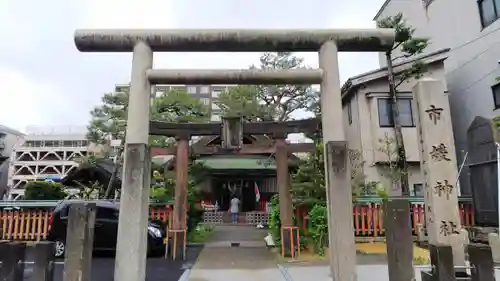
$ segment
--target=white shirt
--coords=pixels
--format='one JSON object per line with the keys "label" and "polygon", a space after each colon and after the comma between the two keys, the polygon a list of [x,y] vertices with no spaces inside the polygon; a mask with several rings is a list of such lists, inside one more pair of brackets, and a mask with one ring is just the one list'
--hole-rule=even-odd
{"label": "white shirt", "polygon": [[239,211],[239,206],[240,200],[237,198],[233,198],[232,200],[231,198],[230,205],[231,205],[230,210],[231,213],[238,213]]}

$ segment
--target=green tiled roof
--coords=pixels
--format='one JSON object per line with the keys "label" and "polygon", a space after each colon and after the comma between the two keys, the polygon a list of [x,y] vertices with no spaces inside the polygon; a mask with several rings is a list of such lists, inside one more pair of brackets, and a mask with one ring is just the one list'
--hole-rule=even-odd
{"label": "green tiled roof", "polygon": [[225,158],[210,158],[205,158],[196,160],[197,163],[202,163],[208,168],[214,170],[263,170],[275,170],[276,168],[274,159],[270,159],[266,157],[260,158],[229,157]]}

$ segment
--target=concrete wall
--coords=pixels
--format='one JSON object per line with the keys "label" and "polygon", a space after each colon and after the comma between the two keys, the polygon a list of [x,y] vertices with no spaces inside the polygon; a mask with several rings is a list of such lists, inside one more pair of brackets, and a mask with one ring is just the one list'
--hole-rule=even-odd
{"label": "concrete wall", "polygon": [[0,160],[0,200],[4,199],[4,195],[8,192],[8,180],[9,174],[10,158],[14,151],[14,147],[23,142],[24,135],[20,132],[11,128],[0,125],[0,156],[7,157],[4,161]]}
{"label": "concrete wall", "polygon": [[[445,62],[446,79],[450,95],[450,102],[458,163],[462,161],[464,153],[461,151],[466,150],[466,131],[475,116],[493,117],[500,115],[500,111],[494,108],[493,97],[491,86],[498,83],[495,78],[500,76],[499,64],[500,54],[500,19],[486,27],[482,28],[477,0],[461,0],[458,6],[456,0],[443,0],[435,1],[429,6],[427,14],[419,1],[400,1],[392,0],[384,9],[378,18],[382,18],[402,12],[410,25],[417,29],[415,35],[430,38],[431,44],[428,49],[429,52],[444,48],[451,48],[448,58]],[[466,168],[461,176],[461,190],[466,193],[470,192],[469,181]],[[384,60],[381,56],[381,66],[386,65]]]}
{"label": "concrete wall", "polygon": [[[375,181],[385,183],[385,186],[389,186],[388,180],[384,175],[384,168],[379,163],[388,160],[387,154],[380,151],[383,146],[380,140],[387,134],[389,138],[394,138],[394,132],[392,128],[384,128],[379,126],[378,107],[377,100],[380,98],[387,98],[389,90],[386,76],[382,78],[367,82],[360,88],[356,92],[347,103],[346,101],[343,108],[344,118],[344,126],[348,143],[350,149],[354,149],[362,152],[364,164],[363,171],[366,177],[365,182]],[[409,176],[410,186],[423,183],[419,165],[420,155],[418,150],[417,133],[416,127],[403,127],[403,133],[404,143],[409,162],[414,162],[409,169]],[[443,81],[446,86],[443,61],[429,65],[429,70],[426,75]],[[416,82],[415,80],[410,80],[399,87],[401,97],[412,98],[412,89]],[[348,111],[349,102],[351,107],[352,117],[352,122],[349,124]],[[416,111],[416,105],[412,105],[414,115]]]}
{"label": "concrete wall", "polygon": [[12,154],[14,147],[18,145],[23,142],[23,135],[6,134],[4,138],[2,138],[4,146],[4,148],[1,152],[2,156],[10,157]]}

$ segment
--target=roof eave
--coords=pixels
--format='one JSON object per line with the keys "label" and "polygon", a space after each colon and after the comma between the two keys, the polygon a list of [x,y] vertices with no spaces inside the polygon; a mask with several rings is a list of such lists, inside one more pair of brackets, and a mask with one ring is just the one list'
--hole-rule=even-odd
{"label": "roof eave", "polygon": [[[387,67],[377,69],[349,78],[346,82],[342,87],[342,98],[343,100],[349,96],[352,92],[360,86],[366,83],[380,79],[387,76]],[[430,64],[446,60],[448,57],[449,48],[446,48],[430,53],[418,56],[409,60],[394,64],[393,67],[396,74],[409,68],[414,61],[421,60],[426,64]]]}

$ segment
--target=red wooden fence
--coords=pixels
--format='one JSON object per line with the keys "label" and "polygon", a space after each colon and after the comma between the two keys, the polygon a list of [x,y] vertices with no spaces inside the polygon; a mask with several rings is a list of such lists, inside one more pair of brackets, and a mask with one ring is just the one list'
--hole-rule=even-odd
{"label": "red wooden fence", "polygon": [[[40,208],[38,209],[28,209],[17,211],[4,211],[0,210],[0,240],[16,240],[39,241],[45,239],[48,233],[52,209],[50,208]],[[150,208],[150,214],[151,218],[159,220],[166,221],[169,214],[169,209],[164,207],[158,208]]]}
{"label": "red wooden fence", "polygon": [[[381,236],[385,235],[384,221],[383,204],[371,203],[373,204],[358,204],[353,207],[353,222],[354,232],[356,236]],[[426,225],[425,218],[425,207],[424,203],[412,203],[411,210],[410,208],[411,216],[412,230],[414,235],[416,235],[417,227],[418,224]],[[474,226],[474,212],[473,205],[468,202],[462,202],[458,204],[462,227]],[[295,209],[295,215],[298,223],[302,231],[306,231],[307,225],[307,210],[303,209]]]}
{"label": "red wooden fence", "polygon": [[[32,240],[37,241],[45,239],[47,234],[52,210],[51,208],[40,208],[36,209],[28,209],[17,211],[0,211],[0,239],[5,240]],[[383,236],[385,232],[383,220],[383,205],[376,203],[361,204],[359,203],[353,207],[354,229],[355,236]],[[425,226],[425,211],[423,203],[412,203],[411,214],[412,228],[415,235],[418,223]],[[463,226],[470,226],[474,225],[474,213],[472,204],[469,202],[461,202],[459,205],[461,220]],[[151,218],[161,220],[167,222],[170,214],[170,209],[166,207],[155,207],[150,209],[150,214]],[[299,208],[295,210],[295,214],[298,225],[302,231],[306,231],[308,210]],[[260,202],[259,206],[262,212],[266,210],[266,202]]]}

